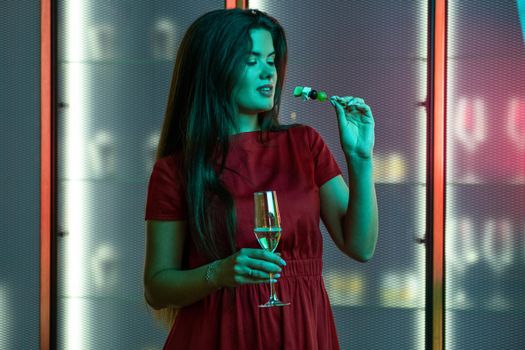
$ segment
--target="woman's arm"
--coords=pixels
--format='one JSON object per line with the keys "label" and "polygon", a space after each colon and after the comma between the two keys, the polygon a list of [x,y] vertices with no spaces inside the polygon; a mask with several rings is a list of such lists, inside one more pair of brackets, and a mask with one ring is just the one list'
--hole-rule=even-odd
{"label": "woman's arm", "polygon": [[214,291],[216,287],[205,280],[207,265],[191,270],[181,270],[181,265],[184,243],[186,236],[186,221],[147,221],[146,232],[146,252],[144,276],[145,296],[149,304],[154,308],[158,309],[168,306],[184,307],[204,297]]}
{"label": "woman's arm", "polygon": [[244,284],[263,283],[268,281],[270,272],[275,273],[280,272],[285,263],[279,256],[260,249],[243,249],[224,259],[219,260],[216,264],[216,270],[211,270],[210,279],[206,281],[206,274],[209,266],[214,263],[187,270],[181,270],[184,242],[187,237],[187,225],[185,221],[162,221],[148,220],[146,227],[146,253],[144,275],[145,298],[153,308],[158,309],[170,306],[183,307],[200,300],[220,288],[225,286],[234,287]]}
{"label": "woman's arm", "polygon": [[350,190],[340,175],[323,184],[320,189],[321,213],[324,222],[333,239],[338,247],[349,256],[359,261],[368,261],[373,255],[377,241],[378,233],[378,215],[377,202],[373,177],[373,150],[375,139],[375,124],[371,109],[362,98],[348,96],[344,97],[333,96],[329,99],[335,109],[338,122],[341,146],[346,158]]}
{"label": "woman's arm", "polygon": [[342,176],[337,176],[323,184],[320,189],[321,217],[337,247],[347,255],[361,262],[367,261],[373,256],[378,236],[378,217],[377,202],[372,172],[373,173],[372,160],[347,159],[349,174],[350,191]]}

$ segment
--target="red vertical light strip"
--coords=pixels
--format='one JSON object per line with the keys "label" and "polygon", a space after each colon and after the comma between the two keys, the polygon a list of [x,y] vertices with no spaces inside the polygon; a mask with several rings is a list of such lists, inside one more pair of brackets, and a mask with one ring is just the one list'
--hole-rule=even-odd
{"label": "red vertical light strip", "polygon": [[52,90],[51,67],[52,63],[51,56],[51,0],[41,0],[41,112],[41,172],[40,176],[41,180],[40,185],[41,196],[40,205],[40,349],[46,350],[50,348],[51,302],[51,235],[52,215],[51,210],[52,186],[51,137],[52,133],[51,112],[51,88]]}
{"label": "red vertical light strip", "polygon": [[248,5],[247,0],[225,0],[225,7],[226,9],[239,8],[245,9]]}
{"label": "red vertical light strip", "polygon": [[446,40],[446,0],[435,0],[434,64],[434,99],[433,122],[434,126],[433,133],[433,216],[433,287],[433,332],[432,349],[439,350],[444,349],[444,238],[445,172],[445,108]]}

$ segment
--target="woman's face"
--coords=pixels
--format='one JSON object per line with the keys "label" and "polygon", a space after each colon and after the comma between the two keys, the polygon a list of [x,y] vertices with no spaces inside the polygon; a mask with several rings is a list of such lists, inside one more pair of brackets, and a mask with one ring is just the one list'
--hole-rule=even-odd
{"label": "woman's face", "polygon": [[274,102],[275,87],[277,79],[277,73],[275,65],[275,51],[271,34],[267,30],[261,29],[255,29],[251,31],[250,36],[253,44],[252,51],[246,59],[246,65],[243,73],[238,80],[234,89],[233,96],[236,105],[241,116],[251,116],[256,115],[261,112],[267,111],[273,108]]}

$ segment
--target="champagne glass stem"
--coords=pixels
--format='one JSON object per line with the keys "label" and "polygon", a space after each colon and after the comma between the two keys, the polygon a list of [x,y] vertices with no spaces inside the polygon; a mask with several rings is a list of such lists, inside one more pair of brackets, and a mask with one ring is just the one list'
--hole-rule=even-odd
{"label": "champagne glass stem", "polygon": [[273,273],[270,273],[270,301],[277,301],[278,299],[276,295],[276,293],[273,280]]}

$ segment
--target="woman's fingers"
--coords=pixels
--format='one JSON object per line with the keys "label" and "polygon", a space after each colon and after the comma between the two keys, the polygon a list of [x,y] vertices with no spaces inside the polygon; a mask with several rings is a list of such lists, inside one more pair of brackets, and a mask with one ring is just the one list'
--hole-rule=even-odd
{"label": "woman's fingers", "polygon": [[249,258],[246,262],[246,266],[247,266],[252,269],[268,273],[278,273],[282,271],[282,268],[278,265],[274,263],[268,261],[251,258]]}
{"label": "woman's fingers", "polygon": [[348,108],[352,106],[357,106],[366,105],[366,104],[363,98],[350,96],[338,97],[340,96],[332,96],[331,99],[333,101],[340,105],[344,108]]}
{"label": "woman's fingers", "polygon": [[278,254],[269,252],[263,249],[252,249],[249,256],[252,258],[258,259],[259,260],[263,260],[271,262],[277,265],[284,266],[286,265],[286,263]]}
{"label": "woman's fingers", "polygon": [[285,264],[284,260],[277,255],[278,254],[271,253],[261,249],[255,249],[245,248],[240,251],[237,260],[236,269],[237,273],[241,273],[245,277],[249,279],[253,282],[267,282],[270,277],[270,273],[272,273],[274,278],[279,278],[282,268]]}
{"label": "woman's fingers", "polygon": [[340,97],[336,96],[332,96],[330,99],[330,103],[333,105],[336,110],[339,124],[343,125],[346,120],[345,111],[345,106],[342,101]]}
{"label": "woman's fingers", "polygon": [[286,265],[286,262],[278,255],[274,253],[269,252],[265,250],[261,249],[244,248],[240,250],[240,256],[245,256],[252,259],[264,261],[274,264],[281,267]]}
{"label": "woman's fingers", "polygon": [[332,96],[330,99],[332,103],[339,113],[338,114],[341,118],[346,116],[347,113],[365,116],[371,116],[372,114],[371,109],[366,103],[363,98],[350,96],[345,96],[341,97],[337,96]]}
{"label": "woman's fingers", "polygon": [[360,111],[362,115],[369,116],[373,115],[372,114],[372,112],[370,106],[363,102],[359,102],[355,104],[356,108]]}
{"label": "woman's fingers", "polygon": [[248,267],[246,267],[247,271],[245,275],[250,281],[251,282],[258,282],[263,283],[267,282],[271,278],[275,280],[276,279],[280,277],[280,273],[275,273],[271,274],[260,270]]}

